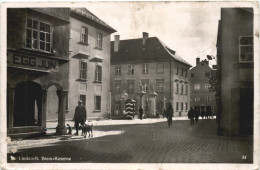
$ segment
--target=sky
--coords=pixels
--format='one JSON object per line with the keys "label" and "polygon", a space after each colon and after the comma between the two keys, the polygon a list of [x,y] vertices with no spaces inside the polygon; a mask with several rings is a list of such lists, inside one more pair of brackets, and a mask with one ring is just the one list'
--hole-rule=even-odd
{"label": "sky", "polygon": [[[257,5],[252,2],[172,2],[86,2],[86,8],[117,31],[117,32],[111,35],[111,40],[114,40],[114,35],[120,35],[120,40],[127,39],[142,38],[142,32],[146,32],[149,33],[149,37],[157,37],[169,47],[177,52],[177,54],[192,65],[195,66],[197,57],[201,57],[201,60],[206,59],[206,55],[211,55],[216,56],[216,41],[217,37],[218,21],[220,18],[221,7],[239,7],[244,6],[249,7]],[[215,61],[210,61],[210,64],[215,64]]]}

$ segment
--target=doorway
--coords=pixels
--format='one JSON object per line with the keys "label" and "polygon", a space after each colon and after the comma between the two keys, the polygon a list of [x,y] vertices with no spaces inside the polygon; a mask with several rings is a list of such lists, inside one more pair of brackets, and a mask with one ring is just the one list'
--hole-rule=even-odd
{"label": "doorway", "polygon": [[253,133],[253,107],[254,101],[253,97],[254,97],[253,89],[240,89],[240,100],[239,105],[240,109],[240,134],[248,135],[252,135]]}
{"label": "doorway", "polygon": [[29,81],[25,81],[17,84],[15,88],[14,107],[14,120],[13,125],[14,127],[29,126],[41,126],[42,106],[42,100],[43,92],[40,84],[33,82]]}

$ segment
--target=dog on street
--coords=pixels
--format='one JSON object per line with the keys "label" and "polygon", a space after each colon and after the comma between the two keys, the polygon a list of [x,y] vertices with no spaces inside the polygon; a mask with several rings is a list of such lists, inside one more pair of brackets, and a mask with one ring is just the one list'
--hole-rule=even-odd
{"label": "dog on street", "polygon": [[91,125],[87,125],[89,124],[84,123],[81,128],[82,128],[82,134],[80,134],[86,138],[87,134],[88,133],[89,133],[89,137],[93,137],[93,130],[92,132],[93,128],[93,124]]}

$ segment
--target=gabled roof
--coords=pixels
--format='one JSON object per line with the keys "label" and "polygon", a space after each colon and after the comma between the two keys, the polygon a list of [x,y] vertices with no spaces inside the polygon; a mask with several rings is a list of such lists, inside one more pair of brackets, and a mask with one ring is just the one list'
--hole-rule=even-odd
{"label": "gabled roof", "polygon": [[138,62],[141,61],[148,61],[146,62],[160,60],[165,61],[174,60],[191,67],[191,65],[179,56],[177,55],[175,51],[171,49],[156,37],[148,37],[146,41],[145,45],[143,45],[143,38],[135,39],[124,40],[120,40],[119,45],[119,50],[118,52],[114,52],[114,41],[111,42],[111,63],[116,63],[134,61]]}
{"label": "gabled roof", "polygon": [[86,19],[88,21],[92,21],[89,23],[94,23],[98,25],[104,29],[108,30],[111,34],[112,33],[117,31],[111,27],[107,24],[92,13],[88,10],[85,8],[71,8],[71,16],[77,17],[77,16],[81,18],[79,19]]}

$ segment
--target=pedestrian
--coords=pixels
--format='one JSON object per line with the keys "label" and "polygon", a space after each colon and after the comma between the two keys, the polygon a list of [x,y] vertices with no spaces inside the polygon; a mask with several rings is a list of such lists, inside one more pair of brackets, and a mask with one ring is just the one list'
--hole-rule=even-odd
{"label": "pedestrian", "polygon": [[194,114],[196,123],[197,125],[199,117],[199,112],[198,108],[195,108]]}
{"label": "pedestrian", "polygon": [[205,113],[204,109],[201,110],[201,115],[202,119],[204,119]]}
{"label": "pedestrian", "polygon": [[208,109],[207,113],[208,119],[210,119],[212,115],[212,113],[211,109]]}
{"label": "pedestrian", "polygon": [[143,108],[141,106],[139,109],[140,120],[142,120],[143,114]]}
{"label": "pedestrian", "polygon": [[167,110],[167,118],[168,126],[169,128],[172,124],[173,110],[172,106],[170,103],[169,106]]}
{"label": "pedestrian", "polygon": [[192,107],[190,107],[190,109],[188,113],[188,118],[190,119],[191,125],[194,125],[194,111]]}
{"label": "pedestrian", "polygon": [[159,112],[156,108],[156,117],[159,118]]}
{"label": "pedestrian", "polygon": [[75,135],[78,135],[79,125],[79,124],[84,125],[86,121],[87,117],[87,113],[85,108],[82,104],[82,102],[80,99],[78,102],[78,106],[76,106],[75,111],[74,117],[73,120],[75,121],[75,125],[76,131]]}

